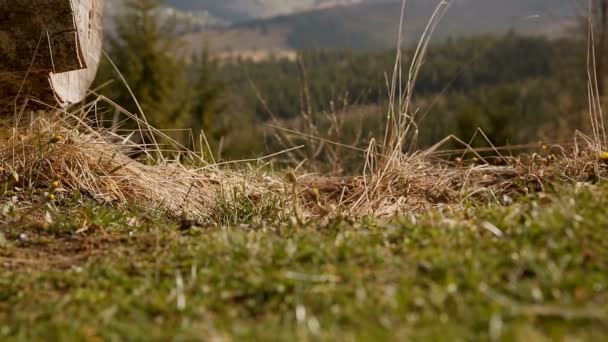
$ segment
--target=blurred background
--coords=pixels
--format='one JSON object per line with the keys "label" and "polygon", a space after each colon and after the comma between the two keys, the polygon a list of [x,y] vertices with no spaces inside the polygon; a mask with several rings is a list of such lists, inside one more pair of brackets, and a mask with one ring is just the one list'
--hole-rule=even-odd
{"label": "blurred background", "polygon": [[[382,139],[384,132],[388,98],[387,82],[394,69],[402,1],[393,0],[106,0],[106,51],[110,61],[104,60],[96,83],[98,91],[131,112],[139,112],[131,92],[118,75],[119,70],[150,122],[190,148],[204,152],[213,160],[240,159],[261,156],[301,145],[307,146],[291,153],[294,161],[306,159],[315,162],[322,171],[338,174],[356,172],[361,163],[347,163],[361,157],[361,151],[337,146],[327,141],[365,149],[373,138]],[[576,129],[587,130],[588,96],[587,77],[591,67],[599,76],[598,85],[602,94],[606,54],[606,0],[594,0],[591,9],[587,0],[454,0],[433,36],[415,91],[414,106],[419,122],[418,148],[425,148],[452,134],[468,142],[480,127],[494,145],[511,146],[541,141],[558,142],[572,138]],[[427,0],[407,0],[405,6],[403,74],[405,78],[414,49],[439,1]],[[116,110],[107,107],[101,114],[104,125],[121,130],[132,124]],[[595,63],[588,63],[589,17],[594,24]],[[212,150],[202,147],[201,131]],[[488,143],[474,140],[472,145]]]}

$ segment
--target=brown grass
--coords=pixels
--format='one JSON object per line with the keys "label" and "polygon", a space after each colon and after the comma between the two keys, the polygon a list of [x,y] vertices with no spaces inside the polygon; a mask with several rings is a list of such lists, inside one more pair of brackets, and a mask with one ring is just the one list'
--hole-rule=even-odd
{"label": "brown grass", "polygon": [[[209,219],[219,200],[228,201],[237,192],[246,196],[254,206],[265,196],[277,196],[287,199],[281,211],[305,217],[340,215],[359,217],[365,215],[384,217],[406,212],[417,212],[433,208],[456,209],[471,203],[509,203],[514,196],[542,190],[549,184],[560,182],[570,183],[596,181],[606,178],[606,167],[599,157],[607,142],[597,86],[597,76],[589,72],[590,115],[593,129],[592,138],[578,132],[571,146],[539,147],[535,153],[504,156],[500,148],[490,145],[484,155],[453,136],[425,151],[416,151],[416,109],[412,107],[413,90],[432,33],[452,2],[446,1],[440,4],[430,21],[407,73],[403,73],[401,51],[397,55],[392,77],[387,79],[390,103],[384,140],[380,145],[372,140],[361,162],[365,164],[363,175],[354,177],[327,177],[315,175],[264,173],[255,167],[266,158],[247,161],[251,168],[236,172],[232,165],[208,163],[198,154],[188,150],[162,132],[147,124],[145,117],[125,112],[110,101],[101,97],[72,112],[54,110],[28,115],[23,111],[0,126],[0,183],[12,188],[35,190],[42,195],[54,180],[61,179],[60,193],[81,192],[102,203],[124,206],[132,204],[161,209],[173,216],[185,216],[202,220]],[[139,127],[121,136],[115,130],[102,128],[95,120],[98,110],[104,102],[120,110]],[[464,145],[461,151],[442,152],[441,148],[448,140],[456,140]],[[446,153],[459,153],[460,157],[451,162],[445,157]],[[135,151],[141,156],[137,159],[130,157]]]}
{"label": "brown grass", "polygon": [[213,199],[212,184],[216,183],[213,172],[198,172],[187,168],[180,163],[160,159],[154,161],[153,165],[136,161],[127,155],[135,149],[146,149],[145,153],[150,154],[159,149],[147,149],[128,140],[119,139],[117,135],[102,129],[94,129],[82,118],[65,112],[57,111],[51,114],[47,112],[34,114],[31,118],[5,123],[0,129],[0,162],[3,168],[0,181],[22,189],[47,189],[53,180],[60,180],[60,192],[67,194],[77,190],[102,203],[111,203],[120,205],[135,204],[147,207],[159,207],[174,215],[191,212],[198,216],[205,215],[211,206]]}
{"label": "brown grass", "polygon": [[[341,215],[355,217],[366,215],[384,217],[407,212],[419,212],[433,208],[456,209],[466,204],[507,203],[514,197],[531,192],[542,191],[547,185],[556,182],[581,182],[596,181],[606,176],[606,170],[594,149],[593,140],[588,139],[567,149],[560,146],[539,147],[537,153],[523,154],[516,157],[502,156],[497,148],[495,157],[483,157],[471,148],[447,153],[471,156],[449,162],[438,146],[409,155],[399,154],[387,164],[384,154],[369,152],[365,175],[350,177],[327,177],[320,175],[303,174],[286,177],[280,173],[264,173],[254,168],[239,168],[243,171],[206,163],[192,152],[182,150],[180,160],[161,157],[159,145],[137,144],[106,129],[96,128],[85,119],[90,113],[80,111],[83,116],[58,111],[34,114],[29,119],[7,122],[0,129],[0,183],[21,189],[32,189],[42,197],[54,180],[61,179],[58,196],[68,196],[76,190],[100,202],[119,206],[136,205],[164,210],[171,216],[208,220],[219,199],[230,201],[236,189],[255,203],[265,196],[279,196],[286,199],[284,211],[291,214],[295,202],[303,218],[310,217]],[[158,136],[168,145],[175,147],[177,143],[164,136]],[[137,159],[128,156],[135,151],[144,156]]]}

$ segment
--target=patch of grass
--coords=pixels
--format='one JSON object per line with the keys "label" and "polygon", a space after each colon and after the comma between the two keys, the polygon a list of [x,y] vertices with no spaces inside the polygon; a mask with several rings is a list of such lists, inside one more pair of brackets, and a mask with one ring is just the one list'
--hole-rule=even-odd
{"label": "patch of grass", "polygon": [[250,194],[244,189],[235,186],[234,188],[230,189],[230,193],[223,192],[218,196],[209,219],[218,225],[225,226],[244,224],[278,224],[286,220],[287,216],[284,209],[290,206],[289,198],[281,194],[271,192],[259,194]]}
{"label": "patch of grass", "polygon": [[[0,340],[191,340],[218,338],[264,340],[318,339],[325,340],[464,340],[481,339],[525,341],[574,338],[599,341],[608,338],[608,198],[608,186],[581,186],[552,189],[548,194],[528,196],[507,207],[470,208],[451,214],[432,212],[422,216],[397,218],[387,221],[369,219],[358,222],[337,219],[327,223],[292,224],[289,220],[277,220],[270,224],[249,220],[250,214],[227,217],[224,228],[179,230],[180,225],[149,212],[111,209],[90,204],[53,213],[54,222],[46,229],[28,230],[29,239],[20,241],[17,227],[13,227],[0,251]],[[251,212],[245,207],[236,212]],[[90,229],[80,230],[87,223]]]}

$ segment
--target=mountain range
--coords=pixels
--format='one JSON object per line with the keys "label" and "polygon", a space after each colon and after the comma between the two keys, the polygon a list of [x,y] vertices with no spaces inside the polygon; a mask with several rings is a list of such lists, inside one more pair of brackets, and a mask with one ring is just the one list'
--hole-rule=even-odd
{"label": "mountain range", "polygon": [[[370,3],[389,2],[395,0],[163,0],[162,2],[170,13],[186,20],[190,20],[199,25],[198,27],[221,26],[240,23],[246,21],[269,18],[281,15],[288,15],[304,11],[318,10],[340,6],[355,5],[363,3]],[[106,6],[109,17],[119,14],[125,0],[106,0]]]}
{"label": "mountain range", "polygon": [[287,15],[304,11],[316,10],[338,6],[353,5],[364,3],[389,2],[394,0],[167,0],[166,5],[185,11],[206,11],[227,22],[235,23],[257,19],[268,18],[283,15]]}
{"label": "mountain range", "polygon": [[[207,49],[216,54],[242,54],[254,51],[263,52],[281,52],[307,48],[341,48],[372,49],[394,47],[396,43],[402,2],[398,0],[166,0],[167,12],[193,24],[194,32],[186,35],[186,39],[193,51]],[[523,34],[542,35],[553,37],[561,35],[564,30],[583,9],[584,0],[452,0],[452,5],[434,35],[436,40],[467,35],[499,34],[511,31]],[[440,0],[407,0],[405,10],[405,44],[414,44],[423,31],[429,19]],[[120,0],[107,0],[111,15],[119,12]]]}

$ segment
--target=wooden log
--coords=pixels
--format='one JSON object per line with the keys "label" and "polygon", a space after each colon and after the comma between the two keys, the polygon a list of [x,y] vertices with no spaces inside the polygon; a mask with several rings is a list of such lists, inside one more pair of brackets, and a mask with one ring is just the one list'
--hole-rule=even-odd
{"label": "wooden log", "polygon": [[[99,64],[102,47],[102,32],[103,0],[0,0],[0,114],[12,112],[23,104],[26,97],[54,107],[60,107],[81,101],[85,96],[88,88],[93,81]],[[37,101],[27,101],[33,104]]]}

